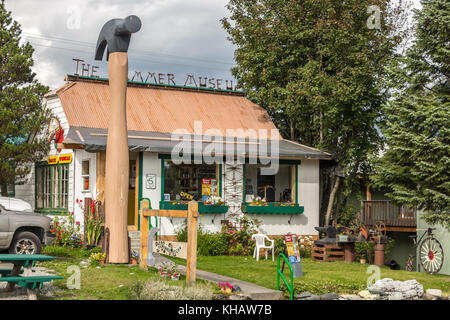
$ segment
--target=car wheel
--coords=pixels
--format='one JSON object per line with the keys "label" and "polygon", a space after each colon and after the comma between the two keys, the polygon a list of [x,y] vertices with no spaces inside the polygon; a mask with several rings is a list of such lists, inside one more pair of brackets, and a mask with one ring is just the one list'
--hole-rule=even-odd
{"label": "car wheel", "polygon": [[34,233],[25,231],[26,232],[21,232],[15,235],[11,245],[9,249],[9,253],[14,254],[39,254],[42,248],[40,240]]}

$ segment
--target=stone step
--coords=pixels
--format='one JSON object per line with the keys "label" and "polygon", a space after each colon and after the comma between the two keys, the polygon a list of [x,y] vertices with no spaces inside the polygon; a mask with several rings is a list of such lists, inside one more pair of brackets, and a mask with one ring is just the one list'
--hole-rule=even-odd
{"label": "stone step", "polygon": [[128,231],[128,236],[132,239],[140,239],[140,231]]}

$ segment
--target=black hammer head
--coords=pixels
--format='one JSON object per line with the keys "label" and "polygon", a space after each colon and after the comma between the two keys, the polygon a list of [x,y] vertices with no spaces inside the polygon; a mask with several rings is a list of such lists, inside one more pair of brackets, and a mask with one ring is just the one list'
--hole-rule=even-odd
{"label": "black hammer head", "polygon": [[117,52],[127,52],[130,42],[131,34],[136,32],[140,30],[141,26],[141,22],[139,18],[135,15],[131,15],[123,19],[112,19],[105,23],[101,30],[96,47],[95,60],[102,60],[104,53],[105,48],[107,47],[107,61],[110,53]]}

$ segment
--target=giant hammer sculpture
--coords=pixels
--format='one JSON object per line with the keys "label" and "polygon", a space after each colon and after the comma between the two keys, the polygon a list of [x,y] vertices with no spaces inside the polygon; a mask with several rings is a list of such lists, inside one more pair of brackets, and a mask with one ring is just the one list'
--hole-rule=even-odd
{"label": "giant hammer sculpture", "polygon": [[95,60],[102,60],[106,46],[107,53],[110,95],[111,106],[109,116],[105,171],[105,227],[109,229],[110,234],[109,245],[109,263],[129,263],[129,254],[127,228],[128,187],[129,179],[129,158],[126,113],[126,96],[128,76],[128,60],[127,53],[132,33],[139,31],[141,27],[141,20],[136,16],[132,15],[122,19],[113,19],[107,22],[101,30],[96,47]]}

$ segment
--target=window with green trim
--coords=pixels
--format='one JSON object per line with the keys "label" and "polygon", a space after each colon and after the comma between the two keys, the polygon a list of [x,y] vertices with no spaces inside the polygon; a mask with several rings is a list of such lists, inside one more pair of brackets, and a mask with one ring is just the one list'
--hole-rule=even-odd
{"label": "window with green trim", "polygon": [[210,195],[219,194],[219,172],[216,165],[198,164],[184,164],[176,165],[170,160],[166,159],[162,159],[164,162],[164,183],[163,190],[164,196],[162,200],[170,201],[179,200],[187,200],[185,195],[188,194],[193,197],[193,200],[200,201],[206,201]]}
{"label": "window with green trim", "polygon": [[258,197],[267,202],[295,202],[295,197],[292,195],[295,188],[295,165],[285,164],[279,164],[278,172],[274,175],[265,175],[261,174],[261,168],[264,167],[260,164],[245,164],[244,182],[245,188],[244,194],[245,196],[245,202],[251,202],[253,199]]}
{"label": "window with green trim", "polygon": [[36,209],[44,210],[51,209],[68,210],[68,184],[69,164],[64,164],[48,165],[44,163],[37,163],[35,167],[35,193]]}

